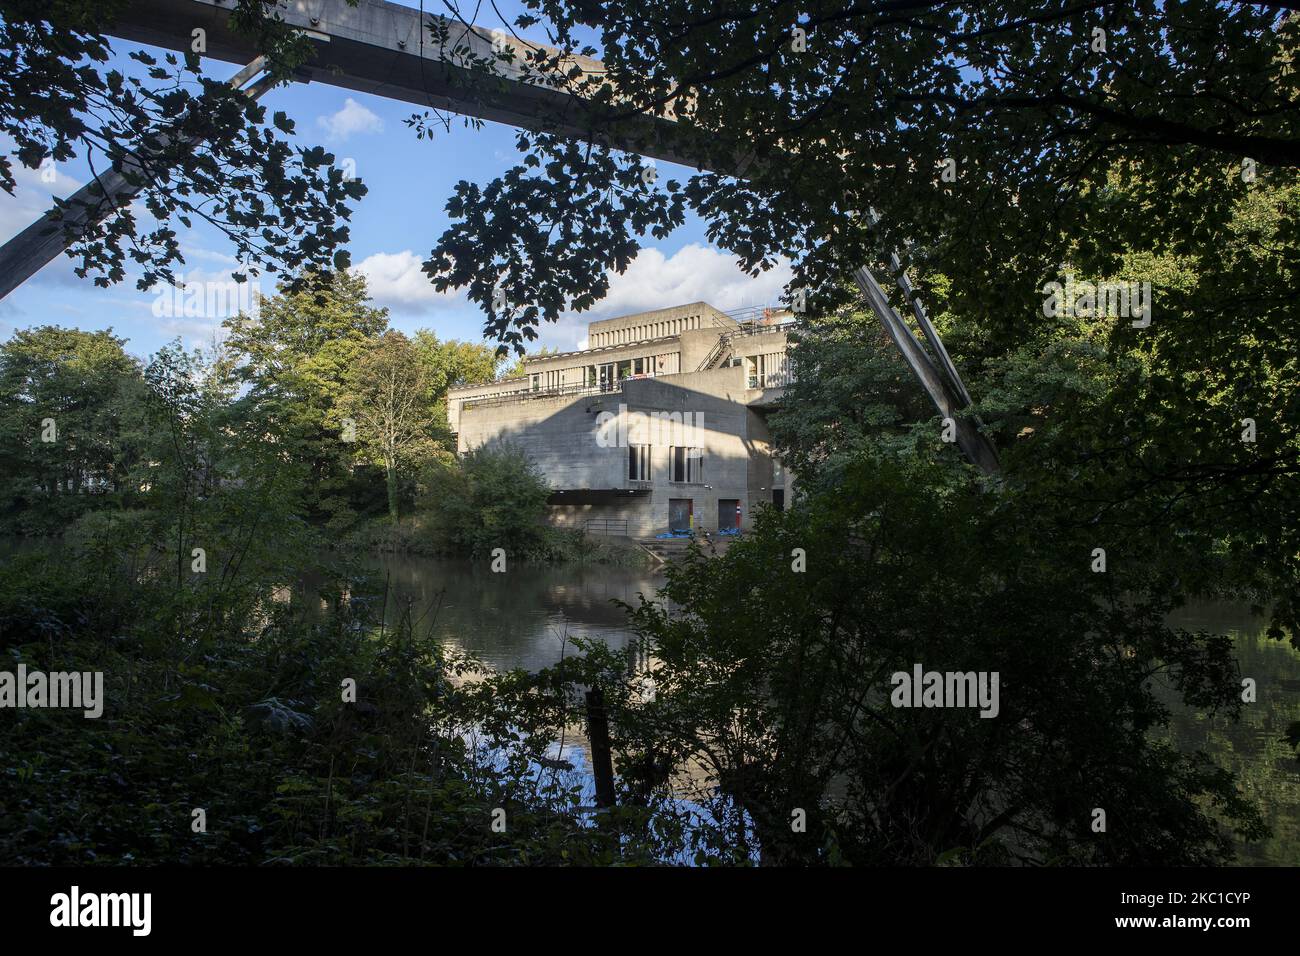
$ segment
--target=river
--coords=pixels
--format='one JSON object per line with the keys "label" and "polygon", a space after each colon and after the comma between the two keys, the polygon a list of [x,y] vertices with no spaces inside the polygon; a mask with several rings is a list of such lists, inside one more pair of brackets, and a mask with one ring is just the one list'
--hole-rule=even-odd
{"label": "river", "polygon": [[[638,593],[652,594],[663,578],[654,571],[595,565],[554,567],[513,565],[508,574],[491,573],[488,565],[397,555],[375,559],[381,574],[387,575],[394,605],[410,600],[416,610],[440,606],[435,619],[425,623],[436,640],[471,653],[497,668],[521,667],[532,670],[556,663],[562,651],[572,653],[564,637],[598,637],[619,650],[635,642],[622,610],[610,602],[619,600],[636,605]],[[1180,749],[1202,748],[1238,774],[1245,792],[1259,802],[1274,836],[1254,844],[1238,844],[1239,862],[1256,865],[1294,865],[1300,862],[1300,767],[1282,739],[1290,722],[1300,720],[1300,655],[1287,643],[1271,640],[1264,635],[1264,620],[1251,616],[1249,606],[1220,602],[1192,604],[1177,613],[1171,623],[1192,631],[1204,629],[1234,637],[1243,676],[1257,681],[1258,702],[1247,705],[1240,723],[1175,708],[1170,735]],[[573,741],[565,755],[580,766],[585,763],[585,741]],[[389,618],[398,611],[390,604]]]}
{"label": "river", "polygon": [[[636,641],[616,600],[635,605],[640,594],[652,595],[664,578],[655,570],[599,565],[545,566],[514,564],[507,574],[492,573],[487,562],[448,561],[408,555],[388,555],[367,559],[389,585],[388,618],[394,621],[409,601],[420,631],[445,645],[467,651],[498,670],[520,667],[533,671],[557,662],[562,654],[573,654],[573,637],[598,637],[614,648],[626,649]],[[1267,639],[1262,618],[1253,617],[1248,606],[1218,602],[1189,605],[1171,621],[1182,628],[1228,634],[1234,639],[1242,676],[1256,680],[1258,700],[1246,706],[1240,723],[1174,706],[1169,738],[1182,750],[1203,749],[1236,774],[1245,793],[1257,801],[1274,833],[1267,840],[1237,846],[1239,862],[1249,865],[1295,865],[1300,862],[1300,767],[1283,739],[1289,724],[1300,720],[1300,655],[1286,642]],[[568,739],[560,755],[574,763],[581,776],[587,763],[586,742]],[[0,555],[35,545],[0,540]]]}

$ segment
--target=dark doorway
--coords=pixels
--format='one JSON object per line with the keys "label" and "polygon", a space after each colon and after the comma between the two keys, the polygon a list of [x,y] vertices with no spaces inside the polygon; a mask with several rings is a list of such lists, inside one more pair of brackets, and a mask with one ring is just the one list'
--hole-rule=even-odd
{"label": "dark doorway", "polygon": [[739,509],[740,503],[738,499],[718,499],[718,532],[734,530],[739,526]]}
{"label": "dark doorway", "polygon": [[681,532],[687,532],[692,531],[693,499],[669,499],[669,530],[674,533]]}
{"label": "dark doorway", "polygon": [[772,503],[774,508],[779,511],[783,511],[784,507],[784,491],[783,487],[778,489],[773,489]]}

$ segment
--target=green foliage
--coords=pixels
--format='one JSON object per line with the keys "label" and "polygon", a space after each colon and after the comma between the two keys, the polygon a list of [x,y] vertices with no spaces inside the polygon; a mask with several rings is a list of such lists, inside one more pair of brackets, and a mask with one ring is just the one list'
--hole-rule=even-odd
{"label": "green foliage", "polygon": [[682,196],[648,187],[642,177],[645,167],[640,157],[546,133],[520,132],[516,146],[527,156],[522,163],[484,189],[463,180],[446,207],[453,221],[422,268],[439,291],[465,287],[470,300],[480,304],[488,316],[484,333],[522,355],[543,321],[555,322],[564,310],[586,311],[609,291],[609,271],[624,272],[641,247],[632,234],[662,238],[685,220]]}
{"label": "green foliage", "polygon": [[341,406],[352,370],[371,343],[387,329],[387,311],[370,306],[364,277],[348,274],[331,278],[309,277],[298,287],[282,287],[276,296],[261,299],[256,323],[241,316],[226,321],[227,347],[246,392],[235,405],[240,415],[263,424],[275,434],[284,454],[307,470],[306,494],[312,519],[348,524],[357,516],[383,509],[384,496],[366,492],[375,485],[373,473],[354,474],[352,464],[355,448],[344,441]]}
{"label": "green foliage", "polygon": [[18,331],[0,347],[0,528],[24,533],[53,534],[86,510],[102,506],[110,495],[134,497],[131,479],[150,443],[143,408],[143,383],[138,363],[123,351],[124,341],[109,332],[87,332],[45,326]]}
{"label": "green foliage", "polygon": [[450,549],[479,557],[501,547],[510,556],[524,557],[544,555],[547,549],[547,531],[542,524],[550,491],[548,483],[523,452],[507,444],[499,443],[472,449],[451,467],[438,467],[429,475],[427,499],[439,533]]}
{"label": "green foliage", "polygon": [[[542,23],[558,54],[528,60],[526,69],[567,74],[567,58],[598,40],[605,71],[567,76],[566,88],[611,111],[585,116],[588,143],[649,143],[702,170],[684,182],[637,180],[638,162],[597,146],[560,141],[549,133],[574,116],[540,117],[544,134],[520,134],[518,164],[485,184],[459,183],[447,209],[460,220],[442,236],[425,267],[441,287],[464,287],[484,311],[486,333],[515,345],[566,296],[581,310],[607,294],[606,269],[622,270],[625,250],[635,251],[637,236],[674,227],[687,207],[705,220],[710,241],[739,257],[744,272],[765,271],[783,258],[794,262],[793,287],[809,290],[812,306],[828,311],[851,300],[843,278],[897,250],[924,273],[945,271],[959,300],[997,302],[1004,332],[1012,341],[1031,326],[1041,284],[1061,262],[1061,231],[1096,237],[1145,233],[1176,242],[1203,237],[1202,223],[1221,211],[1198,188],[1226,167],[1288,173],[1300,165],[1295,57],[1300,31],[1298,19],[1267,4],[1167,4],[1153,0],[1099,6],[1033,2],[855,5],[820,2],[755,11],[747,5],[722,4],[706,18],[685,0],[660,4],[650,19],[636,3],[530,2],[519,25]],[[1141,207],[1097,204],[1092,185],[1126,160],[1150,174],[1151,202]],[[487,62],[478,70],[485,94],[500,82]],[[504,312],[491,301],[498,275],[507,294]],[[879,212],[880,225],[867,227],[867,210]],[[569,208],[576,199],[590,212],[578,215]],[[651,117],[673,118],[651,131]],[[951,159],[952,182],[939,177]]]}
{"label": "green foliage", "polygon": [[439,340],[435,334],[427,330],[421,330],[414,336],[412,344],[423,367],[427,390],[431,438],[442,447],[454,450],[454,439],[448,422],[446,396],[449,388],[488,383],[496,380],[501,361],[495,350],[486,344]]}
{"label": "green foliage", "polygon": [[[1238,677],[1227,638],[1177,631],[1164,623],[1177,598],[1140,564],[1092,574],[1085,528],[1066,538],[1035,502],[1011,489],[985,486],[949,454],[862,455],[841,473],[835,492],[809,497],[787,512],[764,511],[754,530],[716,561],[695,552],[669,572],[662,598],[637,607],[633,618],[646,641],[653,698],[642,696],[644,675],[629,675],[619,655],[605,655],[599,681],[611,692],[629,798],[666,803],[668,773],[697,766],[695,800],[712,813],[685,848],[719,861],[816,864],[931,865],[938,862],[1121,865],[1220,864],[1232,853],[1227,827],[1253,839],[1265,832],[1257,812],[1203,754],[1179,754],[1152,735],[1170,715],[1151,687],[1152,675],[1165,674],[1182,699],[1206,711],[1239,712]],[[891,675],[926,670],[999,673],[999,713],[983,719],[977,709],[908,709],[891,704]],[[1093,807],[1104,807],[1111,824],[1103,834],[1091,830]],[[792,808],[807,811],[807,833],[792,831]],[[796,547],[806,553],[806,572],[791,564]]]}
{"label": "green foliage", "polygon": [[398,516],[398,470],[403,462],[419,461],[431,452],[429,395],[430,387],[420,353],[402,333],[390,330],[368,344],[347,374],[345,394],[341,397],[340,410],[354,425],[360,449],[385,468],[389,517],[396,520]]}
{"label": "green foliage", "polygon": [[930,410],[907,368],[872,314],[847,313],[814,318],[807,326],[791,335],[793,380],[787,391],[788,399],[771,415],[771,426],[780,444],[783,463],[797,476],[801,486],[836,484],[841,468],[891,436],[906,442],[906,423],[927,418]]}
{"label": "green foliage", "polygon": [[[62,163],[81,153],[100,175],[110,166],[140,190],[137,200],[157,222],[151,230],[143,228],[136,215],[120,197],[92,196],[88,202],[92,218],[107,209],[112,213],[86,230],[74,228],[75,217],[65,217],[69,256],[79,260],[76,273],[104,287],[125,279],[127,258],[144,268],[137,287],[144,289],[173,278],[173,266],[184,261],[175,228],[203,219],[229,238],[241,261],[261,262],[270,271],[330,270],[347,268],[350,204],[365,194],[365,186],[333,166],[334,156],[319,147],[295,150],[282,135],[294,126],[279,113],[268,126],[265,107],[244,93],[202,74],[199,54],[165,54],[161,61],[141,50],[130,53],[148,79],[103,69],[111,51],[103,26],[121,13],[123,2],[5,0],[0,6],[0,128],[12,142],[12,157],[33,170],[47,158]],[[238,0],[231,19],[266,55],[270,72],[283,81],[310,55],[310,43],[276,16],[267,16],[271,0]],[[0,188],[12,196],[16,186],[11,157],[0,155]],[[56,210],[70,212],[68,201],[57,200]]]}
{"label": "green foliage", "polygon": [[[408,613],[396,628],[378,629],[374,617],[382,596],[332,584],[302,605],[278,602],[266,578],[255,588],[238,587],[217,596],[204,584],[179,587],[114,553],[112,541],[98,537],[94,550],[28,555],[0,566],[0,650],[8,670],[20,662],[39,669],[102,671],[106,697],[103,717],[91,722],[75,711],[35,709],[15,712],[0,746],[0,854],[24,865],[147,864],[441,864],[446,865],[599,864],[629,857],[575,814],[577,793],[568,783],[539,780],[535,759],[549,743],[550,708],[508,717],[499,713],[479,665],[447,655],[434,643],[417,638]],[[206,810],[207,833],[193,833],[191,811]],[[343,680],[356,680],[357,703],[342,702]],[[491,830],[493,809],[506,810],[506,833]],[[473,734],[494,750],[490,754],[467,743]],[[330,605],[326,613],[307,613],[322,598]]]}

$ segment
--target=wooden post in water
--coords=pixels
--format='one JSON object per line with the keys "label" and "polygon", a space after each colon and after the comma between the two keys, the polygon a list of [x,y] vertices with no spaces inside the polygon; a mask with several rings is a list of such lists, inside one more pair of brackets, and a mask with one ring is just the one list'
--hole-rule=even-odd
{"label": "wooden post in water", "polygon": [[609,808],[615,805],[614,778],[608,720],[602,689],[594,687],[585,693],[587,713],[588,731],[596,793],[596,803],[599,808]]}

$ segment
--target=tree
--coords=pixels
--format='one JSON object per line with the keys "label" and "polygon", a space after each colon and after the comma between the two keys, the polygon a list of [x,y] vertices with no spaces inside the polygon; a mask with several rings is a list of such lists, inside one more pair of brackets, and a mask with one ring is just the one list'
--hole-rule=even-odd
{"label": "tree", "polygon": [[349,375],[348,389],[341,402],[341,409],[356,422],[358,439],[363,449],[382,463],[386,473],[389,515],[394,521],[399,517],[398,470],[401,462],[415,457],[429,447],[428,382],[426,370],[415,347],[402,333],[391,330],[381,336],[363,352]]}
{"label": "tree", "polygon": [[905,435],[908,424],[929,419],[931,410],[908,369],[873,316],[847,309],[845,313],[817,316],[790,336],[793,374],[786,401],[771,415],[771,425],[779,440],[783,464],[799,477],[800,486],[833,486],[842,467],[890,436]]}
{"label": "tree", "polygon": [[18,331],[0,347],[0,469],[5,520],[29,531],[54,531],[110,494],[131,494],[128,478],[146,443],[142,402],[143,384],[139,363],[124,351],[125,341],[110,331],[89,332],[46,326]]}
{"label": "tree", "polygon": [[[248,268],[295,273],[347,268],[349,203],[365,194],[365,187],[332,165],[334,157],[321,148],[294,149],[278,134],[294,132],[293,120],[278,112],[266,126],[266,110],[246,94],[201,74],[199,53],[157,58],[138,50],[129,55],[147,71],[148,81],[103,68],[111,50],[101,28],[123,8],[124,0],[110,2],[6,0],[0,6],[0,128],[13,142],[12,155],[29,169],[83,155],[97,175],[110,166],[141,189],[137,200],[158,223],[146,231],[131,208],[116,208],[117,198],[101,192],[90,200],[94,210],[110,214],[87,231],[76,231],[65,221],[78,274],[104,286],[124,280],[127,259],[142,267],[141,290],[173,277],[173,266],[185,262],[176,237],[176,223],[189,228],[196,219],[205,220],[227,236]],[[232,12],[232,22],[258,39],[273,77],[285,82],[310,53],[310,42],[275,16],[273,0],[239,0]],[[15,187],[11,157],[0,154],[0,188],[12,195]],[[54,208],[65,213],[69,205],[60,199]]]}
{"label": "tree", "polygon": [[[456,219],[424,265],[439,289],[462,288],[485,310],[487,332],[518,346],[538,322],[588,308],[607,292],[607,270],[622,271],[646,232],[659,236],[679,223],[687,205],[707,221],[710,240],[739,256],[743,270],[756,273],[787,257],[814,306],[828,309],[848,300],[843,277],[897,249],[924,271],[941,263],[957,296],[978,299],[996,288],[1008,334],[1015,337],[1060,257],[1060,232],[1159,229],[1171,237],[1201,237],[1208,215],[1190,184],[1220,175],[1225,167],[1290,175],[1300,164],[1297,78],[1291,67],[1300,37],[1300,19],[1269,4],[1057,3],[820,3],[764,9],[724,4],[705,18],[688,2],[662,4],[649,19],[635,5],[532,0],[516,24],[524,29],[544,21],[559,55],[519,55],[529,71],[552,71],[574,94],[612,107],[583,144],[552,135],[558,118],[539,117],[539,132],[519,134],[520,163],[486,185],[460,182],[447,208]],[[1147,167],[1160,194],[1155,219],[1100,209],[1089,198],[1090,185],[1123,158]],[[674,128],[661,136],[678,156],[705,169],[684,184],[656,179],[640,158],[617,153],[607,146],[668,114]],[[599,39],[604,72],[569,72],[566,56],[598,53],[577,38],[591,28]],[[874,207],[881,224],[869,228],[864,215]]]}
{"label": "tree", "polygon": [[349,524],[355,506],[364,507],[365,496],[352,480],[353,447],[348,442],[351,430],[340,404],[355,366],[372,341],[387,329],[388,312],[370,305],[365,279],[360,274],[342,273],[328,278],[306,277],[295,286],[283,285],[275,296],[260,300],[256,317],[242,315],[226,321],[227,347],[238,363],[239,374],[248,389],[240,404],[249,418],[267,422],[288,456],[309,468],[307,499],[313,512]]}
{"label": "tree", "polygon": [[481,343],[460,342],[455,340],[440,341],[434,332],[422,329],[415,334],[412,344],[425,370],[427,386],[427,403],[432,433],[438,442],[454,451],[447,413],[446,396],[450,388],[494,382],[501,360],[493,348]]}
{"label": "tree", "polygon": [[[762,511],[757,527],[717,561],[697,553],[670,569],[664,594],[637,607],[634,620],[647,641],[648,673],[629,675],[624,655],[593,648],[602,666],[575,679],[607,688],[628,792],[668,815],[689,785],[693,802],[710,810],[691,847],[720,862],[743,862],[757,853],[767,863],[884,865],[985,864],[1165,865],[1222,863],[1232,855],[1227,828],[1250,840],[1264,832],[1257,811],[1236,791],[1231,776],[1200,754],[1179,754],[1151,733],[1169,718],[1152,682],[1166,682],[1195,707],[1232,712],[1241,707],[1240,686],[1228,638],[1176,631],[1163,623],[1177,596],[1144,562],[1114,562],[1105,575],[1091,572],[1086,528],[1065,536],[1050,514],[1011,487],[986,488],[953,456],[930,442],[909,454],[863,454],[840,473],[837,488],[809,496],[787,512]],[[910,681],[918,670],[974,676],[967,697],[900,697],[898,674]],[[792,563],[794,549],[803,549],[807,564]],[[654,695],[642,695],[645,678],[653,679]]]}
{"label": "tree", "polygon": [[515,558],[530,555],[541,542],[547,503],[551,490],[545,478],[522,450],[507,443],[495,443],[472,449],[458,460],[445,464],[434,472],[428,497],[430,511],[442,540],[453,552],[481,556],[499,547]]}

